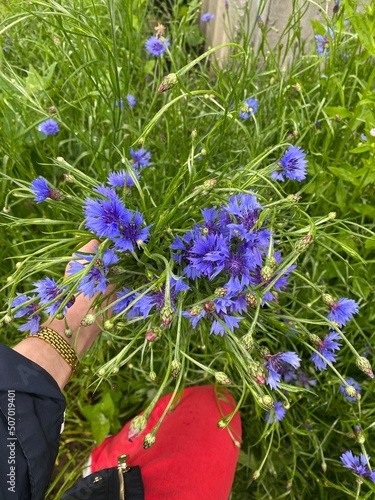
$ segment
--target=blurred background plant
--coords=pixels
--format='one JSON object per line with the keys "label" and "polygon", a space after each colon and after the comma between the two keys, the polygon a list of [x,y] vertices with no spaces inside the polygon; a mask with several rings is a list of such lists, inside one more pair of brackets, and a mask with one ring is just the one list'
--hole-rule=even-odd
{"label": "blurred background plant", "polygon": [[[203,224],[201,209],[226,206],[232,196],[252,192],[262,206],[254,220],[256,231],[267,229],[273,233],[262,250],[263,264],[272,275],[297,263],[287,285],[266,305],[260,307],[262,287],[255,288],[255,299],[248,296],[246,316],[237,329],[220,335],[210,334],[211,323],[200,321],[196,330],[179,313],[199,306],[211,314],[215,280],[184,280],[192,289],[181,293],[171,325],[156,342],[148,342],[149,323],[122,316],[109,323],[68,388],[67,420],[49,498],[58,498],[78,477],[91,448],[151,403],[158,391],[203,383],[226,382],[217,372],[224,372],[241,407],[244,434],[232,498],[371,498],[375,490],[369,475],[355,476],[343,468],[352,462],[339,458],[350,449],[356,455],[372,451],[373,437],[372,379],[356,367],[357,354],[373,362],[374,280],[374,146],[375,142],[374,91],[374,6],[347,0],[337,3],[333,18],[323,13],[327,23],[313,22],[315,41],[308,47],[296,27],[301,15],[291,18],[285,32],[290,33],[294,56],[286,63],[284,50],[267,46],[268,27],[255,17],[252,28],[263,32],[259,48],[253,49],[248,33],[241,33],[228,48],[230,56],[225,65],[215,59],[215,50],[204,53],[205,39],[197,23],[202,14],[200,1],[156,2],[140,0],[97,1],[77,0],[66,5],[53,1],[1,3],[1,98],[0,102],[2,167],[1,185],[2,213],[1,278],[3,305],[1,340],[12,345],[25,335],[17,330],[23,320],[12,318],[11,306],[16,293],[27,294],[45,276],[59,280],[72,253],[92,237],[85,227],[82,205],[102,197],[91,189],[107,181],[110,172],[124,172],[130,186],[117,193],[131,211],[139,210],[150,227],[148,242],[123,254],[111,279],[143,294],[146,282],[165,298],[171,272],[180,275],[184,266],[175,261],[170,245],[196,225]],[[329,331],[329,297],[354,299],[360,310],[346,326],[334,366],[320,372],[309,358]],[[306,153],[307,179],[279,181],[270,177],[290,146],[299,147]],[[264,381],[272,372],[272,354],[296,352],[302,361],[274,393]],[[30,185],[37,177],[44,177],[46,200],[36,204]],[[284,262],[270,263],[274,247],[281,252]],[[159,328],[160,316],[152,312],[153,326]],[[282,411],[286,409],[285,419],[271,423]],[[300,363],[289,357],[295,368]]]}

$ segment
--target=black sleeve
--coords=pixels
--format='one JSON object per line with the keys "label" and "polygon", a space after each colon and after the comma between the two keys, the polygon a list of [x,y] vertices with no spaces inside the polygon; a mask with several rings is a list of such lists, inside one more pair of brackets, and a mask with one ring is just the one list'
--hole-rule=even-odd
{"label": "black sleeve", "polygon": [[58,451],[60,435],[64,418],[65,400],[55,380],[41,367],[10,348],[0,344],[0,500],[39,500],[43,499],[47,490]]}

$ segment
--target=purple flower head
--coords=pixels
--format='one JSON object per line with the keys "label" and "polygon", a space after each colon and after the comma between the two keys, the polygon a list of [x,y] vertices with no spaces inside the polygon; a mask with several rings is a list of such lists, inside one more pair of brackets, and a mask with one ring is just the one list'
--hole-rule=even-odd
{"label": "purple flower head", "polygon": [[120,235],[120,230],[119,228],[122,218],[127,211],[124,205],[113,189],[100,187],[95,190],[109,199],[94,199],[86,198],[84,206],[85,218],[85,226],[91,231],[101,238],[104,237],[112,240]]}
{"label": "purple flower head", "polygon": [[237,251],[229,252],[225,255],[224,266],[225,271],[230,275],[230,280],[223,286],[228,289],[228,293],[239,293],[251,283],[251,278],[250,271],[255,269],[255,265],[252,253],[245,248],[247,247],[239,247]]}
{"label": "purple flower head", "polygon": [[136,105],[136,101],[135,97],[131,94],[127,94],[126,98],[128,103],[129,107],[134,107]]}
{"label": "purple flower head", "polygon": [[167,49],[167,48],[170,44],[168,38],[164,38],[162,39],[155,36],[151,36],[145,43],[145,47],[146,49],[151,55],[156,56],[161,56]]}
{"label": "purple flower head", "polygon": [[[371,471],[368,466],[366,458],[364,454],[362,454],[359,456],[353,455],[352,451],[346,451],[341,455],[340,459],[345,467],[350,469],[357,474],[363,477],[369,477],[373,483],[375,481],[375,471]],[[371,459],[368,455],[368,461]]]}
{"label": "purple flower head", "polygon": [[138,150],[133,150],[131,147],[130,152],[130,153],[133,159],[133,168],[135,169],[139,168],[143,168],[149,165],[150,164],[151,154],[150,152],[143,148],[139,148]]}
{"label": "purple flower head", "polygon": [[268,373],[267,384],[273,389],[278,388],[281,380],[281,371],[285,364],[289,364],[294,368],[299,368],[301,360],[295,352],[287,352],[281,353],[281,352],[274,355],[265,355],[266,362],[265,360],[264,366],[268,369]]}
{"label": "purple flower head", "polygon": [[267,411],[265,417],[266,421],[270,423],[271,425],[274,421],[278,422],[282,420],[285,416],[286,415],[286,411],[284,407],[283,406],[282,402],[275,402],[272,410],[271,411]]}
{"label": "purple flower head", "polygon": [[[104,294],[106,290],[108,282],[107,275],[109,271],[109,266],[117,262],[118,258],[115,254],[114,250],[110,249],[105,250],[103,253],[98,254],[98,248],[94,247],[95,255],[80,254],[78,253],[74,256],[88,263],[92,261],[94,257],[96,257],[95,264],[85,276],[79,280],[78,290],[91,299],[95,293],[100,292]],[[68,274],[73,275],[81,272],[86,267],[84,263],[77,261],[71,261],[68,270]]]}
{"label": "purple flower head", "polygon": [[307,374],[300,370],[297,371],[297,376],[296,385],[300,387],[304,387],[305,389],[309,389],[317,385],[317,380],[315,379],[310,379],[307,375]]}
{"label": "purple flower head", "polygon": [[340,327],[344,325],[351,319],[354,314],[358,313],[358,304],[354,300],[345,298],[341,298],[337,301],[329,304],[331,310],[327,317],[330,321],[334,321],[338,323]]}
{"label": "purple flower head", "polygon": [[305,158],[306,154],[300,147],[290,146],[280,161],[280,166],[283,171],[275,171],[271,173],[271,178],[284,182],[286,178],[292,180],[296,180],[299,182],[306,178],[306,170],[307,162]]}
{"label": "purple flower head", "polygon": [[59,125],[54,119],[50,118],[40,123],[38,127],[38,130],[47,136],[52,135],[56,135],[59,131]]}
{"label": "purple flower head", "polygon": [[[357,399],[358,398],[349,396],[346,392],[346,387],[344,384],[340,384],[340,393],[344,395],[345,399],[351,402],[357,402]],[[361,386],[357,383],[351,378],[348,378],[346,381],[348,385],[349,385],[355,389],[357,393],[360,393],[361,391]]]}
{"label": "purple flower head", "polygon": [[325,36],[319,35],[315,35],[315,39],[317,43],[317,50],[318,54],[327,56],[330,52],[330,44],[334,37],[334,33],[332,29],[326,27],[325,30],[326,31]]}
{"label": "purple flower head", "polygon": [[[177,294],[185,290],[189,290],[190,287],[184,283],[183,279],[176,279],[172,277],[170,279],[170,305],[174,310],[174,305],[177,299]],[[165,285],[163,285],[160,290],[155,293],[152,297],[152,301],[153,305],[155,305],[157,310],[160,311],[165,305]]]}
{"label": "purple flower head", "polygon": [[135,301],[134,305],[126,312],[126,316],[130,317],[134,317],[143,316],[144,320],[147,317],[154,304],[151,296],[147,294],[143,295],[137,292],[133,292],[127,288],[123,288],[122,290],[117,293],[117,299],[120,299],[118,302],[117,300],[113,307],[114,314],[120,314],[134,301]]}
{"label": "purple flower head", "polygon": [[[54,301],[45,308],[46,312],[52,315],[56,314],[60,306],[66,297],[65,288],[59,286],[54,279],[48,277],[35,283],[34,282],[35,287],[34,291],[36,292],[40,302],[43,305],[47,304],[52,301]],[[63,315],[66,311],[66,307],[69,308],[75,302],[73,297],[67,304],[63,311]]]}
{"label": "purple flower head", "polygon": [[206,13],[201,16],[201,21],[204,22],[208,22],[214,19],[215,17],[215,15],[208,12]]}
{"label": "purple flower head", "polygon": [[[121,171],[109,173],[107,181],[110,186],[114,187],[118,187],[122,188],[126,187],[130,187],[134,185],[134,183],[133,179],[129,173],[124,170],[121,170]],[[139,178],[139,173],[137,170],[133,170],[137,178]]]}
{"label": "purple flower head", "polygon": [[199,234],[194,242],[189,253],[186,257],[196,272],[194,274],[199,277],[203,275],[208,277],[209,279],[213,279],[223,268],[223,254],[226,250],[226,243],[224,238],[221,235],[209,234],[205,237],[200,237]]}
{"label": "purple flower head", "polygon": [[262,207],[257,200],[255,196],[248,194],[239,194],[241,195],[234,196],[229,199],[228,206],[224,207],[224,211],[233,216],[236,222],[234,223],[227,224],[228,228],[230,228],[231,237],[234,234],[239,234],[244,240],[250,241],[253,227],[259,218],[260,211],[262,210]]}
{"label": "purple flower head", "polygon": [[259,105],[258,101],[252,98],[247,98],[243,103],[239,112],[239,117],[244,120],[248,119],[251,116],[256,114],[258,110]]}
{"label": "purple flower head", "polygon": [[32,182],[30,187],[34,194],[34,199],[37,203],[41,203],[47,199],[49,196],[50,198],[51,190],[46,181],[43,177],[39,177],[35,179]]}
{"label": "purple flower head", "polygon": [[325,336],[323,340],[320,340],[316,347],[319,352],[326,360],[322,358],[315,352],[311,355],[311,359],[318,370],[324,370],[327,368],[327,364],[326,359],[328,362],[332,363],[336,362],[336,355],[333,351],[339,350],[342,345],[335,341],[341,338],[336,332],[332,332]]}
{"label": "purple flower head", "polygon": [[[27,322],[19,327],[18,330],[23,331],[30,331],[31,334],[35,334],[39,329],[41,317],[40,314],[36,314],[39,308],[39,304],[34,301],[17,310],[14,314],[14,317],[17,318],[26,316],[29,320]],[[32,300],[36,299],[36,296],[30,296],[19,294],[17,296],[12,303],[12,307],[16,307],[26,303]]]}

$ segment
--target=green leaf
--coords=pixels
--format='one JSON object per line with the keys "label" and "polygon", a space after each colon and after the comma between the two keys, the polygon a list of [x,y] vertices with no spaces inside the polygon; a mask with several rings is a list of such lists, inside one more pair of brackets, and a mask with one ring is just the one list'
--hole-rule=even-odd
{"label": "green leaf", "polygon": [[337,114],[340,118],[350,118],[354,115],[353,114],[352,112],[343,107],[327,107],[323,108],[323,110],[328,116],[330,118],[335,118]]}
{"label": "green leaf", "polygon": [[98,445],[106,438],[109,433],[110,429],[110,422],[104,414],[99,412],[94,414],[91,419],[91,428],[92,434],[95,440]]}
{"label": "green leaf", "polygon": [[352,184],[356,186],[358,186],[359,182],[357,178],[358,176],[358,171],[352,167],[345,165],[345,167],[328,167],[328,170],[332,173],[337,177]]}
{"label": "green leaf", "polygon": [[346,206],[347,198],[347,189],[346,189],[343,181],[339,180],[337,184],[336,191],[335,189],[336,200],[340,208],[341,212],[345,213],[347,209],[347,204]]}
{"label": "green leaf", "polygon": [[356,292],[362,297],[366,299],[367,299],[371,291],[371,287],[365,278],[358,276],[353,281],[353,287]]}
{"label": "green leaf", "polygon": [[375,218],[375,207],[368,205],[356,203],[357,204],[353,204],[352,206],[354,210],[362,215],[367,216],[373,218]]}
{"label": "green leaf", "polygon": [[46,76],[40,75],[34,67],[30,64],[29,66],[28,75],[26,79],[26,90],[30,93],[35,93],[39,91],[46,90],[49,85],[51,80],[57,63],[53,63],[48,67]]}
{"label": "green leaf", "polygon": [[375,248],[375,236],[372,237],[366,240],[365,247],[366,249],[370,249]]}
{"label": "green leaf", "polygon": [[155,61],[156,60],[152,59],[148,61],[147,61],[144,66],[144,71],[146,74],[150,74],[152,73],[155,66]]}

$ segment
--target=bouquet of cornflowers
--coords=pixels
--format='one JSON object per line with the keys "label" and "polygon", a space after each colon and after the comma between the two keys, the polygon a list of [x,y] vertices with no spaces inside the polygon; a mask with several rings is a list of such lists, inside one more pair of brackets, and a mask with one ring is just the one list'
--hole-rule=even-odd
{"label": "bouquet of cornflowers", "polygon": [[[198,98],[219,117],[226,128],[222,138],[232,125],[249,139],[251,135],[261,138],[256,114],[262,111],[261,97],[250,92],[240,95],[231,92],[227,103],[215,90],[187,90],[181,78],[192,66],[212,53],[213,48],[183,68],[166,76],[159,85],[159,93],[173,89],[172,99],[143,127],[143,131],[130,148],[112,146],[116,151],[110,173],[106,159],[96,178],[77,167],[77,158],[50,154],[52,160],[32,182],[8,178],[17,187],[8,193],[4,209],[8,223],[17,227],[24,225],[8,208],[8,200],[38,205],[44,216],[27,222],[48,226],[50,235],[42,238],[43,246],[25,256],[8,279],[9,299],[3,318],[5,323],[16,323],[19,330],[33,335],[49,316],[65,320],[65,336],[71,336],[70,326],[64,317],[79,293],[94,301],[81,323],[83,327],[95,322],[103,329],[99,343],[102,362],[96,367],[96,381],[110,383],[118,372],[131,364],[147,370],[151,384],[159,386],[145,412],[132,421],[129,438],[140,435],[158,399],[169,386],[174,386],[170,409],[183,386],[211,382],[231,386],[238,397],[237,411],[247,401],[255,402],[253,418],[265,425],[262,438],[275,434],[292,416],[291,406],[303,405],[304,396],[319,394],[322,371],[329,370],[338,397],[360,406],[362,387],[353,379],[342,375],[336,367],[343,347],[350,351],[352,363],[368,377],[374,378],[370,362],[354,348],[345,334],[345,326],[359,310],[359,304],[349,297],[340,297],[322,281],[314,282],[307,271],[308,258],[330,230],[340,224],[335,213],[311,218],[304,203],[304,187],[313,169],[308,167],[308,154],[298,144],[302,143],[294,131],[280,143],[265,147],[264,152],[244,163],[211,164],[209,146],[216,129],[206,135],[206,145],[195,128],[176,147],[176,163],[158,173],[159,159],[155,154],[156,126],[175,105]],[[363,452],[358,456],[349,450],[332,456],[360,477],[375,481],[362,429],[357,424],[354,435]],[[158,24],[157,35],[146,39],[143,47],[153,58],[168,55],[173,43],[164,34],[164,27]],[[60,132],[59,117],[51,106],[49,118],[38,125],[38,138],[54,140]],[[121,98],[116,92],[113,102],[113,115],[133,109],[140,97],[125,92]],[[326,29],[326,36],[316,35],[317,53],[326,58],[334,41],[334,31]],[[145,448],[154,444],[164,413],[153,430],[144,439]],[[97,241],[95,251],[89,254],[76,250],[93,238]],[[110,306],[104,298],[108,285],[114,286],[116,297]],[[255,469],[253,480],[259,477],[272,444],[272,438],[267,452]],[[234,412],[218,421],[219,428],[229,428]],[[230,147],[232,151],[241,149],[234,133]],[[23,290],[22,281],[33,282],[29,291]],[[66,275],[61,279],[60,263],[67,266]],[[243,48],[234,43],[226,45],[243,53]]]}

